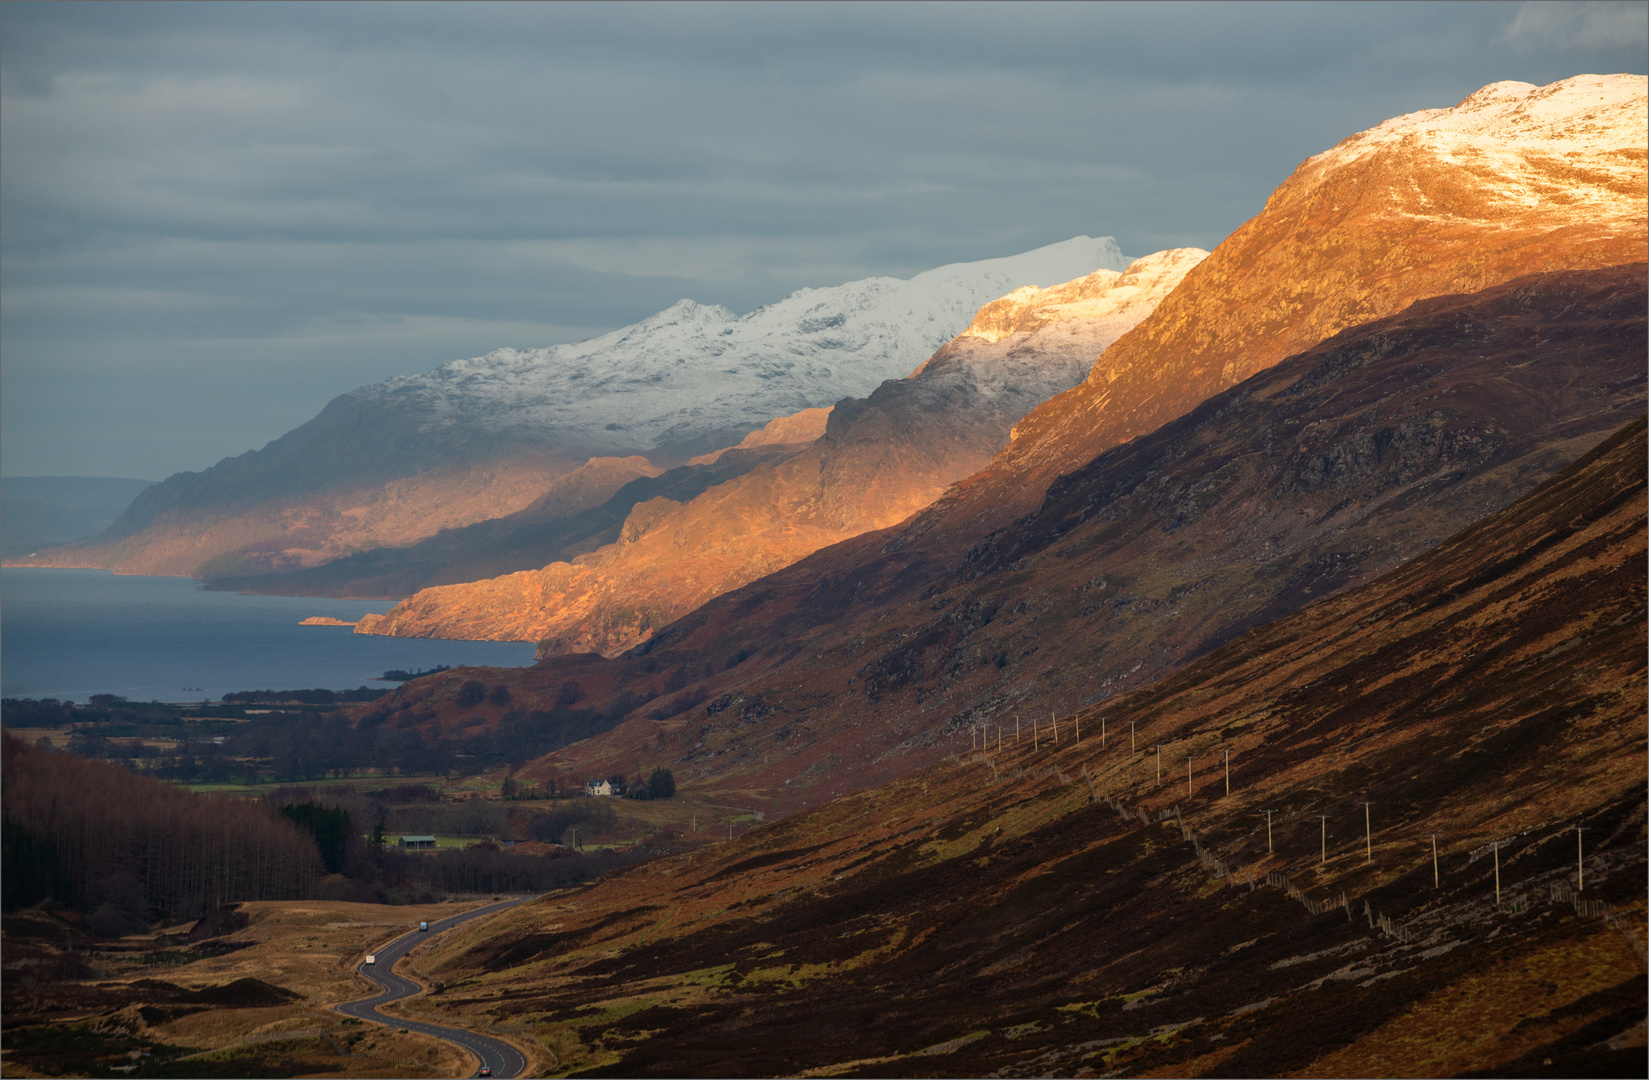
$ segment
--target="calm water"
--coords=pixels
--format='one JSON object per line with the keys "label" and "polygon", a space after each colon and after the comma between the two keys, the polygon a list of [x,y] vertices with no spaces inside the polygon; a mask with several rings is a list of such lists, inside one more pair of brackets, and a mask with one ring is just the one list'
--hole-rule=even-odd
{"label": "calm water", "polygon": [[354,635],[348,627],[299,627],[302,618],[325,615],[351,622],[367,612],[386,612],[393,602],[257,596],[204,591],[191,579],[114,575],[104,570],[0,569],[0,696],[69,699],[83,703],[94,693],[115,693],[133,700],[199,701],[237,690],[384,687],[394,684],[368,681],[387,670],[469,665],[524,666],[531,663],[535,646],[529,643],[455,641]]}

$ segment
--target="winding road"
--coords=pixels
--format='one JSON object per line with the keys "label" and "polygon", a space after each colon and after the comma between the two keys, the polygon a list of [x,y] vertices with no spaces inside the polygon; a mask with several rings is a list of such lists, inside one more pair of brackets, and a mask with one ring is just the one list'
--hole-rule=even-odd
{"label": "winding road", "polygon": [[490,1068],[493,1078],[515,1078],[527,1067],[524,1057],[516,1048],[500,1040],[473,1031],[383,1015],[377,1008],[421,993],[422,986],[392,972],[394,963],[432,935],[479,917],[491,914],[524,902],[533,897],[517,897],[510,900],[491,904],[429,923],[429,931],[410,932],[379,948],[375,955],[376,963],[370,966],[363,961],[356,969],[359,974],[385,988],[373,997],[336,1005],[337,1011],[360,1019],[434,1036],[462,1046],[476,1054],[485,1068]]}

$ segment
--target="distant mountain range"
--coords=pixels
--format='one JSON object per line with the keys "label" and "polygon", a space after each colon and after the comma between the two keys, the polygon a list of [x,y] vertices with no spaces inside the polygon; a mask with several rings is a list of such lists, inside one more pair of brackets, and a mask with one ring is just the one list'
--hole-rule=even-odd
{"label": "distant mountain range", "polygon": [[978,471],[1007,443],[1012,426],[1040,402],[1080,381],[1098,354],[1152,311],[1207,254],[1199,249],[1176,249],[1139,259],[1121,273],[1103,269],[1048,289],[1023,288],[983,308],[969,328],[937,352],[907,379],[886,381],[866,399],[845,399],[836,405],[821,436],[780,461],[766,462],[708,488],[689,501],[661,496],[635,505],[612,544],[571,560],[486,581],[432,588],[411,597],[385,616],[367,616],[356,632],[541,641],[541,652],[621,652],[713,597],[779,569],[827,545],[900,522],[928,504],[952,483]]}
{"label": "distant mountain range", "polygon": [[0,478],[0,554],[23,555],[45,548],[95,536],[108,528],[140,492],[149,487],[152,481],[123,478],[38,476]]}
{"label": "distant mountain range", "polygon": [[209,579],[304,569],[360,550],[402,544],[525,509],[556,482],[593,458],[641,456],[661,470],[732,444],[779,416],[868,394],[886,379],[902,377],[968,325],[978,307],[1023,285],[1052,285],[1104,268],[1121,271],[1129,262],[1112,239],[1080,237],[1016,256],[941,267],[905,280],[874,278],[826,289],[806,289],[744,316],[685,300],[637,324],[578,344],[526,351],[507,349],[366,387],[333,400],[316,418],[263,447],[196,473],[179,473],[145,491],[96,542],[40,555],[32,564],[99,566],[126,573],[185,574]]}

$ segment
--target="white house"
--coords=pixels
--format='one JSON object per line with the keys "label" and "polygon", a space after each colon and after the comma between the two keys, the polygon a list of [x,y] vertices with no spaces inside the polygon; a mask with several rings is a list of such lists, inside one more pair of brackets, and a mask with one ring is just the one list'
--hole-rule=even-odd
{"label": "white house", "polygon": [[613,791],[611,783],[605,779],[587,780],[586,787],[586,796],[613,796]]}

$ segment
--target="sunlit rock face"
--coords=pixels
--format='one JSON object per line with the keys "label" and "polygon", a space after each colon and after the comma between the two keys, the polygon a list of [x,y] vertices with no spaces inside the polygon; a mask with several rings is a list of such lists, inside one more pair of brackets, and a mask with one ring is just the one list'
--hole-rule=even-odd
{"label": "sunlit rock face", "polygon": [[[1025,287],[983,307],[967,330],[936,352],[908,378],[886,382],[867,398],[838,402],[817,441],[794,457],[713,488],[684,505],[660,498],[635,507],[616,544],[568,562],[476,583],[423,590],[386,615],[365,620],[358,632],[543,641],[543,652],[621,652],[708,599],[790,564],[828,544],[896,524],[926,505],[952,483],[979,470],[1006,442],[1012,425],[1041,400],[1082,380],[1098,353],[1148,314],[1207,252],[1181,248],[1139,259],[1121,271],[1104,269],[1050,288]],[[825,421],[819,409],[777,420],[745,440],[749,446],[790,440]]]}

